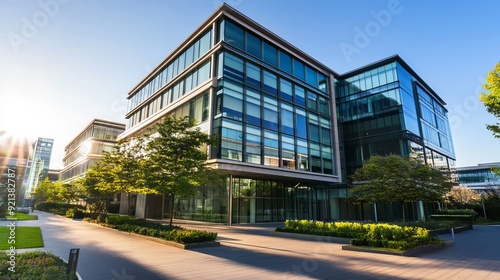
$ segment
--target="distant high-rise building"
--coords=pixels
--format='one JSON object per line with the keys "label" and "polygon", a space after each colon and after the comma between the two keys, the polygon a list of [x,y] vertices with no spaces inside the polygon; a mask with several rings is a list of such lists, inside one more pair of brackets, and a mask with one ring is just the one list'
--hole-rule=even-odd
{"label": "distant high-rise building", "polygon": [[[16,206],[18,206],[24,196],[22,189],[24,175],[28,160],[32,150],[32,146],[28,139],[14,136],[4,131],[0,131],[0,192],[2,193],[0,196],[0,206],[6,206],[8,198],[6,191],[9,185],[15,189],[16,199]],[[15,183],[9,182],[8,178],[15,181]]]}
{"label": "distant high-rise building", "polygon": [[26,200],[30,200],[32,197],[32,193],[40,181],[43,181],[48,175],[48,173],[53,145],[54,140],[52,139],[39,137],[38,139],[33,142],[33,153],[29,160],[26,168],[25,177],[25,183],[24,181],[25,188],[24,195]]}

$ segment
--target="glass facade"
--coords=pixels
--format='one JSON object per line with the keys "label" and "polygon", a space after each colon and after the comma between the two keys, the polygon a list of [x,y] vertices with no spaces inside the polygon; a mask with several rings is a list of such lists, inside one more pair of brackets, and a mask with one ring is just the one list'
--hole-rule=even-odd
{"label": "glass facade", "polygon": [[229,50],[220,51],[217,56],[217,72],[218,86],[216,94],[216,104],[213,129],[213,135],[221,135],[219,145],[214,148],[213,157],[294,170],[299,170],[329,174],[335,174],[336,170],[334,162],[332,128],[330,110],[330,103],[325,76],[301,61],[229,20],[222,20],[219,25],[221,35],[220,39],[245,52],[240,54]]}
{"label": "glass facade", "polygon": [[[372,204],[353,204],[346,183],[346,174],[350,174],[372,155],[400,154],[420,158],[435,166],[454,167],[453,145],[443,101],[397,56],[340,76],[288,43],[224,4],[217,13],[203,24],[182,46],[129,94],[128,129],[123,137],[128,137],[139,131],[144,120],[156,119],[167,114],[195,119],[200,128],[217,139],[217,143],[209,147],[208,161],[225,173],[225,180],[201,187],[195,197],[177,197],[175,201],[165,200],[167,210],[174,202],[175,218],[227,223],[246,223],[283,221],[287,219],[337,220],[374,219]],[[378,204],[377,209],[381,220],[401,219],[400,206]],[[329,84],[336,75],[335,87]],[[405,213],[406,217],[411,217],[412,213]]]}
{"label": "glass facade", "polygon": [[399,154],[405,156],[412,155],[420,158],[433,166],[451,168],[454,164],[454,154],[447,114],[441,101],[434,97],[425,88],[400,62],[394,60],[351,76],[338,80],[336,92],[339,120],[343,131],[344,149],[347,174],[351,174],[356,169],[362,166],[363,162],[373,155]]}

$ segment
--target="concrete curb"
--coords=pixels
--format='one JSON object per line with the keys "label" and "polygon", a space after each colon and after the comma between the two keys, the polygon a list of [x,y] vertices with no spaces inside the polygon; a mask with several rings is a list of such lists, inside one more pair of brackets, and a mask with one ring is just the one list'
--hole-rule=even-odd
{"label": "concrete curb", "polygon": [[349,244],[350,242],[350,238],[346,238],[327,236],[313,235],[296,233],[280,232],[276,231],[272,231],[268,233],[270,236],[281,237],[297,239],[303,240],[314,241],[326,242],[330,243]]}
{"label": "concrete curb", "polygon": [[91,224],[96,226],[110,230],[111,230],[124,234],[132,235],[133,236],[152,241],[169,246],[187,250],[192,249],[208,247],[215,247],[220,246],[220,242],[218,241],[208,242],[192,243],[184,244],[171,241],[169,241],[159,238],[148,236],[138,234],[130,232],[122,231],[109,227],[94,223],[86,222],[87,224]]}
{"label": "concrete curb", "polygon": [[388,251],[377,249],[366,247],[362,247],[350,245],[346,245],[342,246],[342,250],[346,250],[353,251],[371,253],[386,254],[390,255],[403,256],[412,257],[421,254],[435,251],[449,247],[453,245],[454,241],[446,241],[436,244],[432,244],[415,248],[406,251],[400,252],[396,252]]}

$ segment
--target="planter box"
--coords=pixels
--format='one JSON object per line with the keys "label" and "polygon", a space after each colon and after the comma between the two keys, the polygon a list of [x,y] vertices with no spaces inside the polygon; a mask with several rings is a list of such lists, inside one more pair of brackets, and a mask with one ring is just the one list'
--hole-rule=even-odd
{"label": "planter box", "polygon": [[159,243],[170,246],[182,249],[192,249],[208,247],[215,247],[220,246],[220,242],[217,241],[209,242],[193,243],[183,244],[154,237],[142,235],[134,233],[128,233],[131,235],[145,239]]}
{"label": "planter box", "polygon": [[363,247],[348,245],[342,246],[342,250],[346,250],[371,253],[385,254],[402,256],[406,256],[410,257],[425,253],[431,252],[445,248],[453,245],[453,241],[446,241],[436,244],[432,244],[415,248],[410,249],[406,251],[401,252],[387,251],[386,250],[367,247]]}
{"label": "planter box", "polygon": [[333,237],[329,236],[314,235],[306,234],[292,233],[284,232],[272,231],[269,233],[271,237],[272,236],[290,238],[298,239],[303,240],[316,241],[334,243],[345,244],[349,244],[350,242],[350,238]]}

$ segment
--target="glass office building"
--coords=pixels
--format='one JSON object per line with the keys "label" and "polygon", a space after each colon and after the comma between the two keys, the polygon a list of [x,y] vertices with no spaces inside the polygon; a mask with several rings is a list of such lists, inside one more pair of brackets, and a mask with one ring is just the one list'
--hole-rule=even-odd
{"label": "glass office building", "polygon": [[383,155],[396,154],[404,156],[417,156],[431,166],[438,167],[455,168],[455,156],[445,102],[397,55],[373,64],[343,75],[337,80],[336,95],[337,105],[339,109],[339,122],[342,128],[346,168],[346,174],[350,174],[372,155]]}
{"label": "glass office building", "polygon": [[[196,197],[177,198],[174,202],[175,218],[200,220],[227,223],[245,223],[283,221],[289,219],[332,220],[343,219],[363,219],[367,217],[348,198],[345,169],[361,166],[362,161],[386,144],[387,151],[399,148],[409,154],[410,150],[429,157],[438,164],[452,164],[453,150],[448,127],[441,129],[438,119],[447,122],[442,100],[400,59],[340,75],[262,26],[224,3],[178,47],[128,94],[127,130],[119,137],[126,139],[140,134],[169,114],[194,119],[202,131],[217,137],[218,144],[203,148],[208,152],[207,162],[226,176],[224,181],[201,187]],[[135,216],[142,217],[161,218],[168,214],[153,209],[169,209],[172,201],[150,195],[137,195]],[[427,122],[417,110],[420,91],[430,96],[430,101],[422,100],[437,119],[425,131]],[[404,92],[415,99],[412,107],[403,110],[402,101]],[[376,120],[373,127],[365,127],[364,120],[370,113],[372,120],[380,116],[381,122]],[[395,132],[393,142],[385,141],[391,132]],[[360,137],[360,133],[372,133],[373,138]],[[414,121],[405,122],[406,115],[413,117]],[[441,145],[447,138],[448,144]]]}
{"label": "glass office building", "polygon": [[152,125],[165,115],[188,116],[196,120],[202,131],[218,137],[219,142],[208,149],[208,161],[228,178],[223,182],[202,188],[198,198],[179,198],[175,203],[177,218],[198,219],[230,223],[282,221],[288,218],[325,219],[327,215],[327,188],[341,182],[338,135],[336,129],[335,102],[333,98],[333,71],[290,44],[227,5],[223,5],[141,83],[129,93],[128,129],[121,137],[129,137]]}
{"label": "glass office building", "polygon": [[[455,167],[455,157],[453,145],[445,103],[400,57],[396,55],[342,75],[336,80],[336,99],[339,115],[339,125],[342,137],[344,166],[343,172],[347,178],[367,160],[371,155],[388,155],[392,154],[415,157],[420,159],[428,165],[438,168],[444,167],[453,171]],[[408,212],[403,215],[400,206],[377,203],[378,219],[385,220],[401,219],[403,216],[420,219],[424,217],[423,212],[414,212],[412,207],[407,208]],[[373,219],[375,211],[367,205],[360,204],[354,207],[355,219]],[[423,204],[417,206],[423,208]]]}
{"label": "glass office building", "polygon": [[38,185],[38,183],[44,180],[48,175],[48,173],[53,145],[54,140],[52,139],[39,137],[37,140],[33,141],[33,153],[28,161],[26,168],[24,182],[23,181],[25,191],[24,196],[26,206],[33,206],[32,203],[33,198],[32,194],[34,190]]}
{"label": "glass office building", "polygon": [[496,162],[492,163],[484,163],[473,166],[459,167],[457,168],[458,180],[459,184],[480,192],[489,192],[500,189],[500,176],[499,176],[493,172],[493,168],[500,169],[500,162]]}

